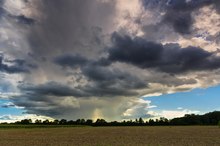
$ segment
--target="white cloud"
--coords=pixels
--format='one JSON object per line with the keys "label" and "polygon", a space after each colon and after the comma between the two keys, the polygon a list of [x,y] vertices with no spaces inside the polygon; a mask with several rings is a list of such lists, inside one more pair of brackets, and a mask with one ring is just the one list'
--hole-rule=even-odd
{"label": "white cloud", "polygon": [[176,108],[179,110],[180,110],[184,109],[181,107]]}
{"label": "white cloud", "polygon": [[213,8],[213,6],[207,6],[209,7],[205,7],[200,9],[196,12],[195,12],[194,16],[195,14],[195,21],[194,26],[197,30],[198,28],[198,32],[204,34],[210,35],[214,35],[219,32],[216,30],[220,30],[220,16],[217,12],[216,9]]}
{"label": "white cloud", "polygon": [[178,108],[178,110],[163,110],[158,112],[152,111],[148,111],[148,114],[153,115],[151,116],[155,118],[155,119],[157,118],[164,117],[168,119],[176,118],[178,117],[182,117],[187,114],[196,114],[200,113],[200,111],[194,110],[185,109],[181,108]]}
{"label": "white cloud", "polygon": [[124,30],[128,33],[132,35],[142,35],[143,33],[139,24],[135,22],[139,19],[141,19],[143,12],[144,14],[144,9],[140,1],[138,0],[130,0],[129,2],[122,0],[118,0],[116,1],[116,5],[117,15],[115,21],[117,25],[117,29],[122,29]]}
{"label": "white cloud", "polygon": [[149,116],[148,111],[149,109],[157,107],[158,106],[152,105],[151,106],[151,101],[142,99],[137,99],[137,100],[130,102],[130,108],[129,108],[122,114],[122,118],[127,119],[133,119],[141,117],[144,118],[148,118]]}
{"label": "white cloud", "polygon": [[24,107],[17,106],[13,103],[12,102],[9,102],[5,103],[1,106],[3,107],[10,108],[10,107],[20,109],[24,109]]}
{"label": "white cloud", "polygon": [[218,30],[220,30],[220,16],[213,7],[214,6],[206,6],[193,13],[193,16],[195,20],[195,22],[193,25],[194,32],[192,33],[194,34],[189,37],[182,37],[181,35],[177,41],[182,47],[192,46],[199,47],[200,47],[208,51],[216,51],[216,50],[219,46],[219,44],[215,40],[219,32]]}
{"label": "white cloud", "polygon": [[24,0],[6,0],[3,7],[5,8],[3,9],[6,9],[10,14],[15,15],[27,15],[31,13],[30,9],[28,8]]}
{"label": "white cloud", "polygon": [[147,94],[143,96],[143,98],[148,97],[152,97],[161,96],[163,94],[161,93],[153,93],[151,94]]}
{"label": "white cloud", "polygon": [[38,119],[38,120],[42,120],[43,121],[47,119],[50,121],[53,121],[54,119],[50,117],[44,116],[33,114],[16,115],[9,115],[11,114],[7,115],[0,116],[0,123],[4,123],[5,122],[10,123],[23,120],[24,119],[31,119],[33,122]]}

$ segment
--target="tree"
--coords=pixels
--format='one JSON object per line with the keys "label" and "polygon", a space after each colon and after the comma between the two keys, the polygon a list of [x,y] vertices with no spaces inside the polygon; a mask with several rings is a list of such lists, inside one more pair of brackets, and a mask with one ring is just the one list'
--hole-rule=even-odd
{"label": "tree", "polygon": [[53,124],[58,125],[59,124],[59,120],[55,119],[53,122]]}
{"label": "tree", "polygon": [[154,125],[154,120],[152,119],[149,120],[149,125],[152,125],[150,126]]}
{"label": "tree", "polygon": [[97,119],[95,123],[95,125],[97,125],[102,126],[107,124],[107,122],[103,119]]}
{"label": "tree", "polygon": [[93,120],[89,119],[87,119],[85,123],[87,125],[92,125],[93,124]]}
{"label": "tree", "polygon": [[20,123],[23,124],[31,124],[32,122],[32,120],[30,119],[24,119],[23,121],[22,119]]}
{"label": "tree", "polygon": [[220,127],[220,120],[218,123],[219,129]]}
{"label": "tree", "polygon": [[141,125],[145,122],[144,121],[140,116],[138,123]]}
{"label": "tree", "polygon": [[86,123],[85,119],[81,119],[80,122],[81,125],[84,125]]}
{"label": "tree", "polygon": [[80,125],[81,124],[81,120],[79,119],[77,119],[76,122],[77,125]]}
{"label": "tree", "polygon": [[65,119],[61,119],[59,123],[59,124],[63,125],[67,124],[67,120]]}
{"label": "tree", "polygon": [[46,125],[50,123],[48,119],[47,119],[43,121],[43,124],[47,124]]}
{"label": "tree", "polygon": [[40,120],[36,119],[35,122],[35,124],[41,124],[43,122]]}

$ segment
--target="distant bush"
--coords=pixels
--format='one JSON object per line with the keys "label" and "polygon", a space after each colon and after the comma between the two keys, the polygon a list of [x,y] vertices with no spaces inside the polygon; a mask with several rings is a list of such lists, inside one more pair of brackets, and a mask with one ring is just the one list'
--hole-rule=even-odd
{"label": "distant bush", "polygon": [[220,127],[220,120],[218,123],[219,129]]}

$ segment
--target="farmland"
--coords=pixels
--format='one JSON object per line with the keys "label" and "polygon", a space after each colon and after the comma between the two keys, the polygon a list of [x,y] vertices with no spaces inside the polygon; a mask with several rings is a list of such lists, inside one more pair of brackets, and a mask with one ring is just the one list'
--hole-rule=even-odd
{"label": "farmland", "polygon": [[73,145],[86,146],[109,146],[114,145],[123,146],[138,146],[142,145],[151,146],[179,146],[177,145],[186,146],[216,146],[220,145],[220,129],[216,126],[157,126],[147,126],[143,127],[138,127],[57,127],[59,128],[53,127],[49,128],[45,127],[23,128],[9,128],[5,127],[0,129],[0,146],[40,146],[44,145],[51,146],[69,146]]}

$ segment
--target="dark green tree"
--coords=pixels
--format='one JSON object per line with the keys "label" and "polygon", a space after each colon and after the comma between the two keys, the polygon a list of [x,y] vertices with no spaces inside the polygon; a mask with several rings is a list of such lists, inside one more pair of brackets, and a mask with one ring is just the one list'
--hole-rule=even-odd
{"label": "dark green tree", "polygon": [[60,124],[59,123],[59,120],[55,119],[52,123],[56,125]]}
{"label": "dark green tree", "polygon": [[87,125],[92,125],[93,124],[93,120],[89,119],[87,119],[85,123]]}
{"label": "dark green tree", "polygon": [[42,121],[37,119],[35,120],[35,124],[42,124]]}
{"label": "dark green tree", "polygon": [[47,125],[50,124],[49,120],[47,119],[43,121],[43,124]]}
{"label": "dark green tree", "polygon": [[155,126],[155,123],[153,119],[150,119],[149,121],[149,125],[153,126],[154,124]]}
{"label": "dark green tree", "polygon": [[59,124],[64,125],[68,124],[67,123],[67,120],[65,119],[61,119],[59,123]]}
{"label": "dark green tree", "polygon": [[95,123],[95,125],[99,126],[103,126],[107,125],[107,122],[103,119],[97,119]]}
{"label": "dark green tree", "polygon": [[32,120],[30,119],[24,119],[23,121],[22,119],[20,123],[23,124],[31,124],[32,122]]}
{"label": "dark green tree", "polygon": [[141,126],[142,125],[144,124],[144,120],[140,117],[138,122]]}

